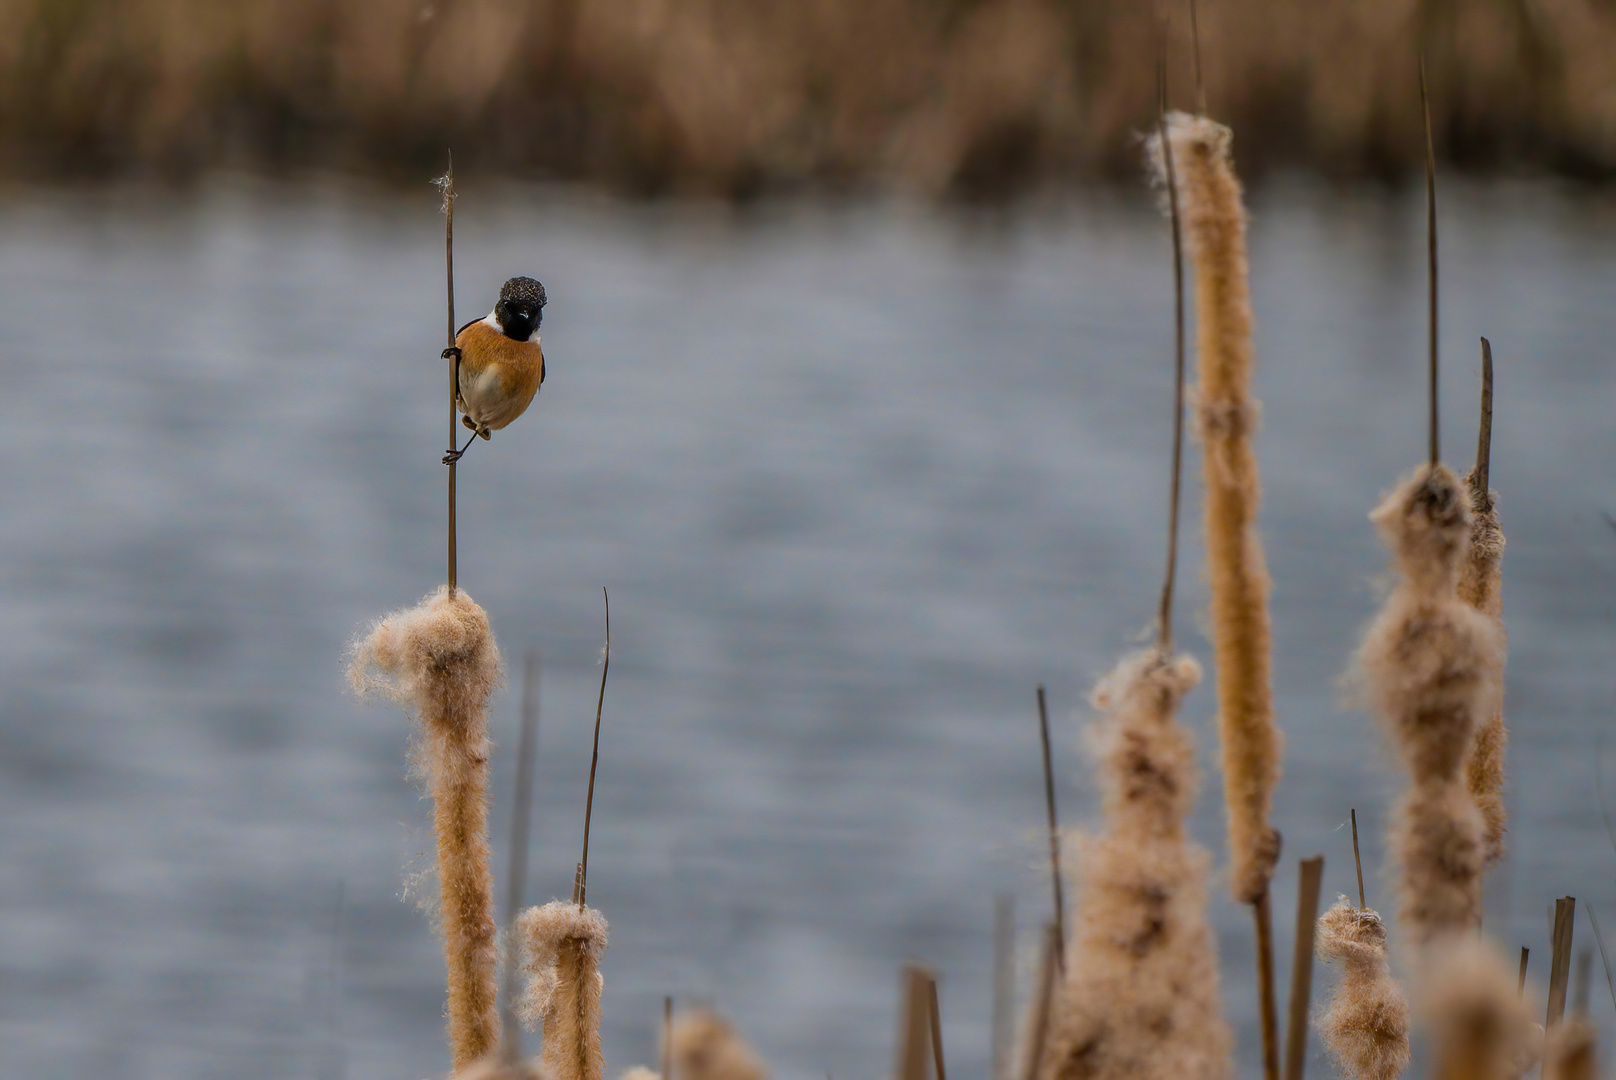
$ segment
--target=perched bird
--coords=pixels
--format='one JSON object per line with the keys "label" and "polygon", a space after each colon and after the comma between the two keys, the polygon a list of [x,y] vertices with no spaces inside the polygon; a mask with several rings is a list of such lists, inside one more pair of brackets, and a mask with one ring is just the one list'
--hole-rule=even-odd
{"label": "perched bird", "polygon": [[[539,331],[547,298],[542,284],[531,277],[513,277],[504,284],[493,310],[484,318],[468,322],[457,331],[454,348],[445,351],[445,357],[456,357],[457,406],[462,413],[462,424],[486,440],[520,416],[536,396],[546,375]],[[452,451],[446,461],[456,460],[465,450]]]}

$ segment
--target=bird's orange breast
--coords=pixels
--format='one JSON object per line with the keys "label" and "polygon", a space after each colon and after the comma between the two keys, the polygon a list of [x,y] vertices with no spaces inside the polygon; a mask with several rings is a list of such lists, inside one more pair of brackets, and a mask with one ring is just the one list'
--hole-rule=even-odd
{"label": "bird's orange breast", "polygon": [[457,336],[456,345],[461,349],[460,384],[462,410],[478,425],[495,430],[502,428],[520,416],[537,394],[544,377],[544,358],[539,341],[516,341],[483,321],[468,324]]}

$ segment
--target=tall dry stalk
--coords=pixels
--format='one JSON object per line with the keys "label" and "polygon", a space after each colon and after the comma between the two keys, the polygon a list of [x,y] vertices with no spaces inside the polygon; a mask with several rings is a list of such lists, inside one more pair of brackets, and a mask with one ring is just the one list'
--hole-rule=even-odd
{"label": "tall dry stalk", "polygon": [[[1483,337],[1483,382],[1481,416],[1476,464],[1464,479],[1471,510],[1470,546],[1459,577],[1458,594],[1462,600],[1498,624],[1501,643],[1506,639],[1502,624],[1501,564],[1505,541],[1496,507],[1497,494],[1489,488],[1493,382],[1491,344]],[[1503,686],[1501,670],[1494,678],[1498,693],[1475,735],[1466,769],[1467,784],[1484,818],[1484,858],[1488,866],[1503,857],[1508,814],[1504,803],[1505,757],[1508,739],[1502,706]]]}
{"label": "tall dry stalk", "polygon": [[542,1062],[551,1080],[602,1080],[604,1068],[600,1040],[602,977],[598,968],[608,946],[606,919],[596,910],[567,902],[556,901],[524,911],[518,920],[518,935],[524,954],[524,968],[530,977],[520,1016],[530,1028],[542,1025],[543,1039]]}
{"label": "tall dry stalk", "polygon": [[1316,1018],[1319,1032],[1342,1073],[1354,1080],[1396,1080],[1410,1064],[1409,1006],[1389,967],[1387,929],[1376,911],[1352,907],[1344,896],[1319,918],[1316,941],[1318,953],[1328,961],[1339,963],[1341,970],[1325,1010]]}
{"label": "tall dry stalk", "polygon": [[348,676],[356,691],[380,693],[404,704],[420,724],[415,753],[427,776],[434,805],[439,892],[448,980],[448,1013],[453,1066],[458,1071],[499,1048],[500,1020],[497,1004],[497,948],[487,827],[490,742],[487,729],[487,702],[501,680],[500,656],[484,610],[463,593],[440,588],[417,606],[383,616],[352,646]]}
{"label": "tall dry stalk", "polygon": [[1463,774],[1477,722],[1496,698],[1502,643],[1497,623],[1457,598],[1457,583],[1468,556],[1471,528],[1468,497],[1448,468],[1425,466],[1388,496],[1371,516],[1394,555],[1398,581],[1361,643],[1358,661],[1370,701],[1388,723],[1411,779],[1394,827],[1393,845],[1401,865],[1402,918],[1418,944],[1480,924],[1484,824]]}
{"label": "tall dry stalk", "polygon": [[677,1080],[768,1080],[768,1071],[752,1049],[722,1020],[710,1012],[700,1011],[679,1017],[671,1031],[672,1058]]}
{"label": "tall dry stalk", "polygon": [[1269,823],[1272,794],[1279,776],[1282,739],[1274,720],[1270,680],[1271,642],[1266,564],[1256,526],[1261,489],[1253,440],[1260,408],[1250,389],[1255,364],[1242,188],[1230,158],[1231,130],[1206,118],[1174,113],[1167,117],[1165,139],[1171,150],[1170,160],[1160,135],[1151,146],[1159,180],[1166,184],[1168,160],[1176,164],[1174,190],[1194,262],[1197,321],[1197,402],[1206,494],[1204,523],[1210,584],[1224,790],[1227,809],[1231,886],[1236,899],[1253,906],[1258,952],[1258,977],[1265,1074],[1272,1080],[1278,1075],[1278,1025],[1273,984],[1272,933],[1268,888],[1280,851],[1280,835]]}
{"label": "tall dry stalk", "polygon": [[1154,648],[1125,658],[1097,687],[1092,700],[1102,716],[1093,733],[1100,745],[1100,777],[1105,791],[1103,831],[1080,844],[1079,888],[1069,962],[1051,1011],[1039,1080],[1220,1080],[1230,1074],[1231,1037],[1220,1008],[1214,940],[1206,921],[1208,854],[1190,839],[1184,828],[1196,785],[1193,749],[1187,733],[1176,721],[1177,704],[1200,679],[1200,667],[1189,656],[1168,657]]}

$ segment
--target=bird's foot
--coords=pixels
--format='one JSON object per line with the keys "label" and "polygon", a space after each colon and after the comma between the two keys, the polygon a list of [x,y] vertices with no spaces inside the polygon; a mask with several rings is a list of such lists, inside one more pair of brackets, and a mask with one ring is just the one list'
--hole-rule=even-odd
{"label": "bird's foot", "polygon": [[441,359],[453,359],[460,360],[462,357],[462,351],[457,347],[451,346],[444,349],[441,354]]}

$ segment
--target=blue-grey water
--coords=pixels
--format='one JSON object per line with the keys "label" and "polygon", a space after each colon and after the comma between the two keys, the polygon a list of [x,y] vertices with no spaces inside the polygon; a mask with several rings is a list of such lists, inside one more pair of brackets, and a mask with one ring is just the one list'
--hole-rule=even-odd
{"label": "blue-grey water", "polygon": [[[614,644],[595,801],[589,897],[610,919],[605,1035],[608,1075],[655,1059],[662,997],[717,1004],[784,1078],[882,1076],[892,1066],[899,964],[917,958],[939,969],[951,1075],[987,1074],[993,895],[1016,895],[1024,984],[1048,901],[1034,684],[1049,684],[1063,819],[1093,820],[1095,787],[1081,753],[1086,689],[1149,629],[1163,557],[1171,331],[1166,229],[1146,196],[1106,195],[989,218],[890,205],[755,208],[618,204],[548,189],[494,188],[466,178],[456,223],[460,315],[485,312],[505,276],[530,272],[546,282],[548,383],[531,413],[469,454],[461,470],[460,582],[486,606],[514,672],[530,648],[545,664],[530,900],[568,894],[578,850],[602,635],[600,586],[612,589]],[[404,772],[408,724],[398,709],[347,697],[340,656],[367,619],[427,594],[443,577],[445,394],[441,226],[432,194],[221,180],[186,194],[8,192],[0,202],[0,410],[6,447],[0,477],[0,1077],[417,1079],[445,1073],[441,955],[427,919],[402,895],[410,872],[430,864],[429,807]],[[1569,893],[1616,925],[1616,863],[1596,809],[1597,753],[1616,695],[1616,422],[1616,201],[1537,183],[1443,189],[1443,449],[1461,467],[1473,454],[1481,333],[1499,358],[1493,470],[1506,530],[1513,857],[1490,878],[1488,926],[1546,975],[1549,902]],[[1400,775],[1372,722],[1345,702],[1340,678],[1383,585],[1385,561],[1365,512],[1424,452],[1424,221],[1416,193],[1338,193],[1278,182],[1254,199],[1252,246],[1278,709],[1288,748],[1275,814],[1288,842],[1277,893],[1282,987],[1288,980],[1295,857],[1325,853],[1327,894],[1353,891],[1348,807],[1364,825],[1370,903],[1392,907],[1381,838]],[[1226,996],[1245,1076],[1257,1063],[1248,915],[1213,884]],[[1197,455],[1191,448],[1180,612],[1181,644],[1206,660]],[[1223,860],[1210,680],[1186,702],[1207,769],[1193,829]],[[518,709],[514,686],[497,698],[494,833],[502,884]],[[1592,1013],[1609,1032],[1613,1011],[1597,974]]]}

